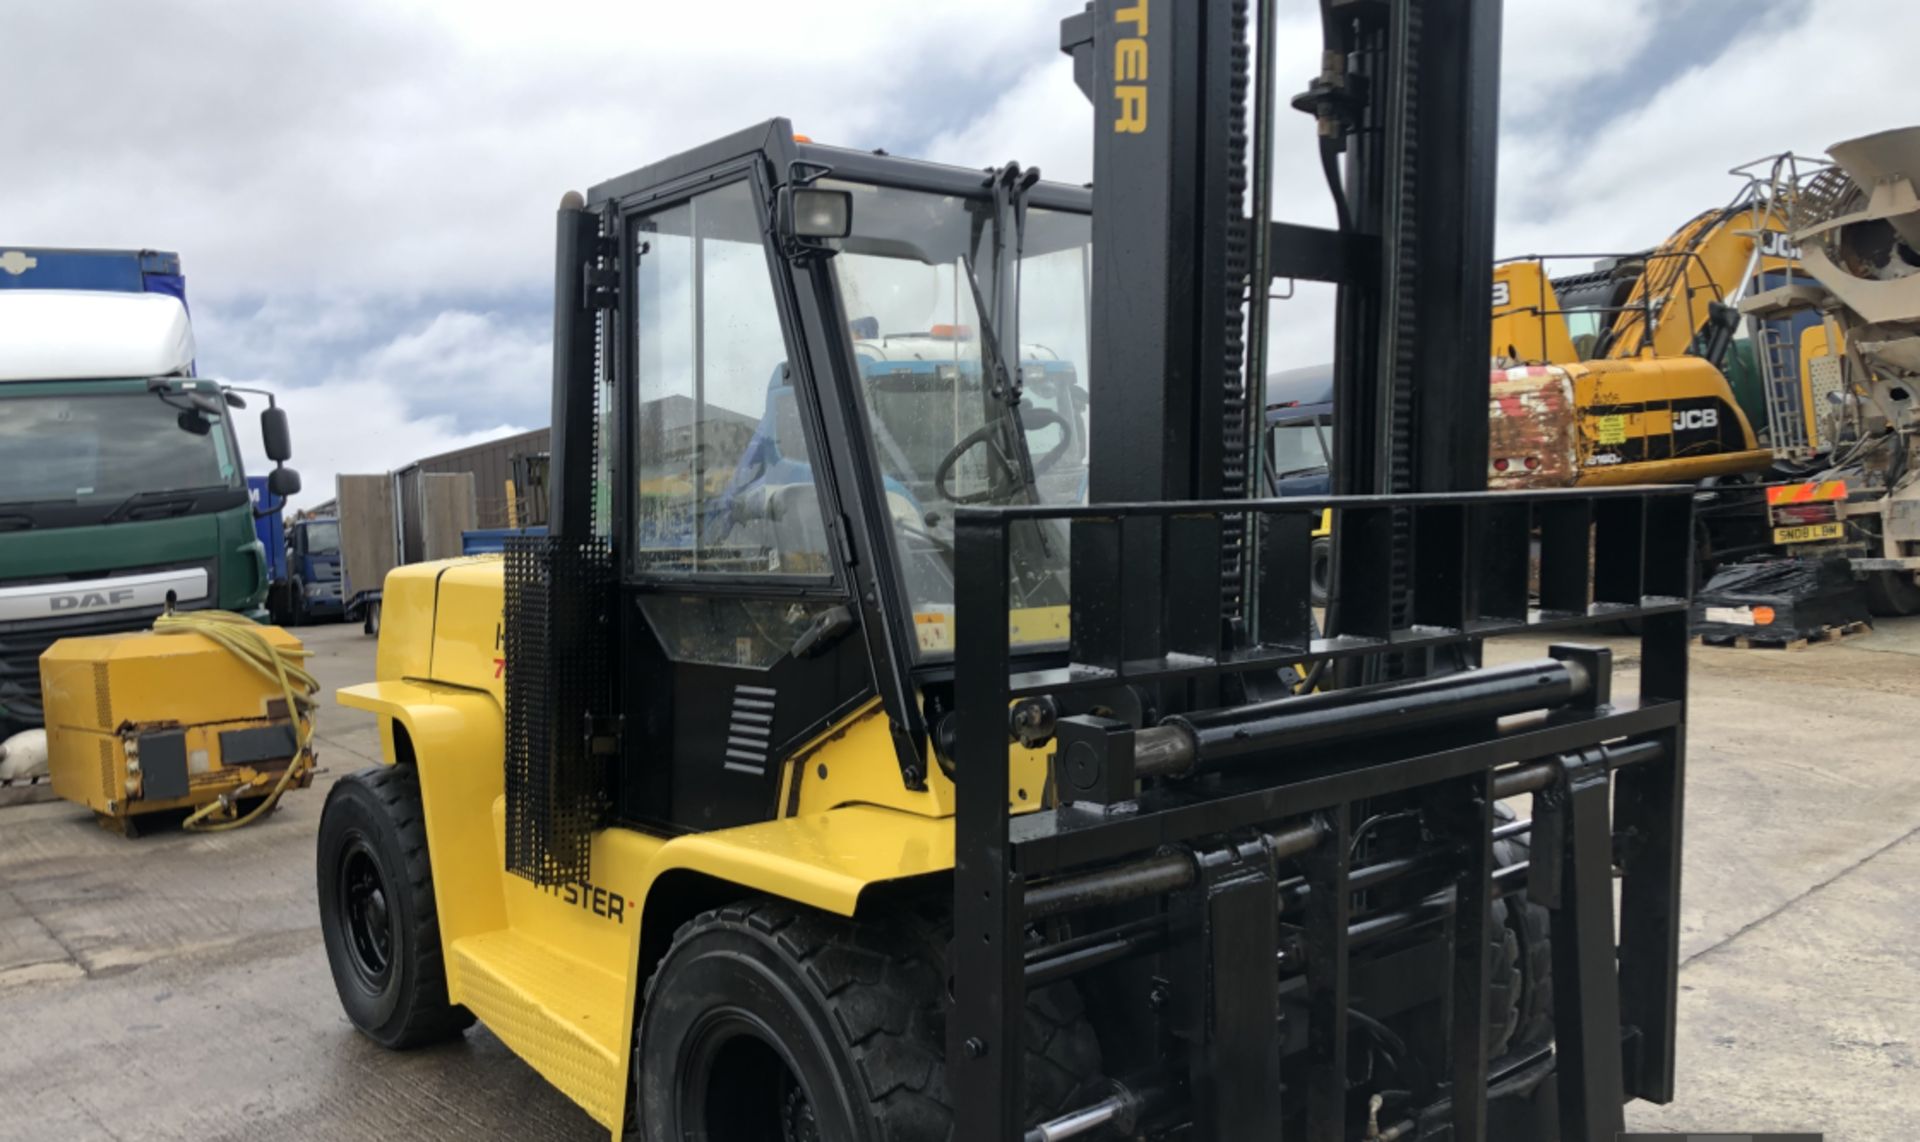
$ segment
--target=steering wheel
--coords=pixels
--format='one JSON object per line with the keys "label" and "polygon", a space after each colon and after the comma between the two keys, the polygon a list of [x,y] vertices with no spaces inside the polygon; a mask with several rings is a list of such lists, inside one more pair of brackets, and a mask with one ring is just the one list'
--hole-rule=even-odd
{"label": "steering wheel", "polygon": [[[1015,488],[1019,476],[1012,459],[995,447],[990,453],[1000,472],[1010,478],[1004,483],[990,477],[987,487],[978,492],[962,496],[953,493],[949,485],[953,470],[962,457],[1000,431],[1002,425],[996,421],[980,426],[957,443],[940,462],[935,474],[935,490],[950,504],[967,504],[985,502],[999,498]],[[1044,408],[1036,408],[1024,416],[1022,410],[1015,410],[1021,432],[1029,432],[1053,426],[1060,428],[1061,440],[1055,447],[1032,461],[1032,473],[1037,476],[1049,470],[1065,457],[1074,442],[1068,423],[1060,414]]]}

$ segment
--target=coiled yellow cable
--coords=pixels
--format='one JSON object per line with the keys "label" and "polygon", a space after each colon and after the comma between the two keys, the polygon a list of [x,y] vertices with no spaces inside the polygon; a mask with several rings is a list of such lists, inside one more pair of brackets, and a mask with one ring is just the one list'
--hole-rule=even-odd
{"label": "coiled yellow cable", "polygon": [[233,804],[226,796],[199,808],[183,822],[183,828],[198,831],[223,831],[241,827],[271,812],[292,782],[312,768],[313,696],[320,685],[299,663],[313,653],[305,648],[278,647],[264,635],[264,629],[246,617],[224,610],[163,613],[153,624],[156,631],[191,631],[214,641],[278,685],[294,724],[297,752],[270,791],[258,805],[244,815],[233,817]]}

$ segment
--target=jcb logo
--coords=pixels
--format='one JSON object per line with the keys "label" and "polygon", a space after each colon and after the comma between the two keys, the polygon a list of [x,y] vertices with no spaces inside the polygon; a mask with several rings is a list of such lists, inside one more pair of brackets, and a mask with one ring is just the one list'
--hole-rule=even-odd
{"label": "jcb logo", "polygon": [[1759,239],[1759,245],[1762,255],[1798,261],[1802,253],[1786,234],[1780,231],[1766,230],[1761,232]]}
{"label": "jcb logo", "polygon": [[87,592],[64,595],[55,595],[50,598],[50,610],[55,611],[77,610],[117,606],[133,597],[134,591],[130,588],[121,588],[106,592]]}
{"label": "jcb logo", "polygon": [[1510,283],[1504,280],[1495,280],[1492,285],[1492,305],[1497,308],[1507,306],[1511,300],[1511,290]]}
{"label": "jcb logo", "polygon": [[1672,414],[1672,423],[1673,431],[1678,432],[1718,428],[1719,423],[1718,410],[1713,408],[1677,410]]}
{"label": "jcb logo", "polygon": [[1121,37],[1115,42],[1115,96],[1118,111],[1113,128],[1116,133],[1143,133],[1147,130],[1148,96],[1146,82],[1148,71],[1148,0],[1137,0],[1132,6],[1118,9],[1115,24],[1120,25]]}

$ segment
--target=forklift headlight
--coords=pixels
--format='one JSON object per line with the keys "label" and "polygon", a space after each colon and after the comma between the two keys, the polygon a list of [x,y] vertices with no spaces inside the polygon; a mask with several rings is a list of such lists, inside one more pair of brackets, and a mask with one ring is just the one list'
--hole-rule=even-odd
{"label": "forklift headlight", "polygon": [[806,187],[786,189],[783,196],[786,202],[785,221],[789,235],[800,239],[817,240],[845,238],[851,231],[852,194],[847,191]]}

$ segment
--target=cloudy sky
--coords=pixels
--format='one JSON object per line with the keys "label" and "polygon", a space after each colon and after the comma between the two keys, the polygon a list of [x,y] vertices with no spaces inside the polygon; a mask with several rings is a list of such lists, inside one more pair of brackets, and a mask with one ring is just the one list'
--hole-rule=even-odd
{"label": "cloudy sky", "polygon": [[[1091,114],[1056,47],[1058,20],[1082,0],[836,0],[808,5],[751,0],[698,4],[634,0],[312,0],[63,0],[7,4],[0,14],[1,241],[17,245],[158,247],[180,251],[188,274],[203,373],[274,388],[291,409],[308,502],[329,496],[336,471],[385,471],[414,458],[547,421],[552,214],[561,194],[759,120],[783,114],[816,140],[981,166],[1016,159],[1069,182],[1090,178]],[[1786,148],[1812,154],[1845,137],[1920,121],[1920,85],[1911,79],[1920,5],[1897,0],[1507,0],[1498,246],[1500,254],[1643,247],[1737,189],[1726,168]],[[1279,131],[1277,214],[1300,222],[1331,223],[1307,117],[1289,115]],[[1276,309],[1275,368],[1325,358],[1330,308],[1324,294],[1304,290]],[[1283,0],[1278,56],[1289,95],[1318,68],[1313,0]]]}

